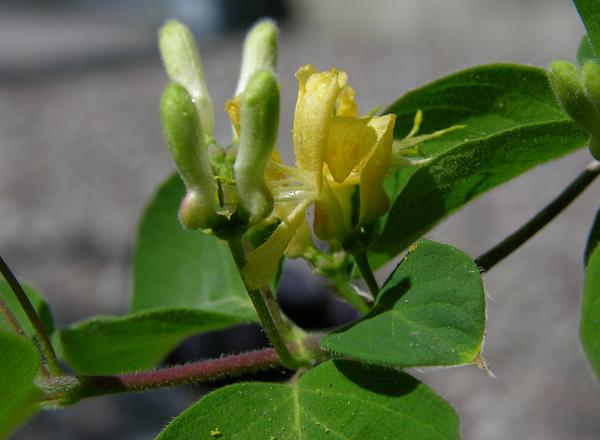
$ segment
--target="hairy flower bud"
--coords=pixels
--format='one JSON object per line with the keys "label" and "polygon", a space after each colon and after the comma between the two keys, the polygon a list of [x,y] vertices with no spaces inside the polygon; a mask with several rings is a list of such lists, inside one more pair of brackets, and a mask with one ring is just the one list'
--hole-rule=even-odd
{"label": "hairy flower bud", "polygon": [[193,36],[187,27],[175,20],[170,20],[159,31],[159,45],[162,59],[168,75],[171,80],[180,84],[185,88],[195,103],[205,134],[208,140],[212,139],[214,122],[212,101],[207,88],[200,58]]}
{"label": "hairy flower bud", "polygon": [[251,77],[257,72],[263,70],[269,70],[275,73],[277,57],[277,27],[273,21],[267,19],[260,21],[254,25],[247,35],[244,44],[240,75],[235,95],[242,94]]}
{"label": "hairy flower bud", "polygon": [[551,63],[549,77],[551,86],[558,101],[565,112],[576,122],[584,128],[591,134],[590,147],[590,151],[595,158],[600,157],[600,146],[598,142],[600,138],[600,112],[594,102],[595,100],[591,94],[598,92],[598,87],[594,83],[594,78],[597,73],[593,66],[589,66],[584,70],[583,75],[586,85],[585,89],[582,80],[582,76],[578,70],[572,63],[562,60],[558,60]]}
{"label": "hairy flower bud", "polygon": [[[595,61],[589,60],[583,65],[582,72],[583,84],[587,95],[590,99],[598,112],[600,112],[600,66]],[[592,155],[595,159],[600,160],[600,140],[597,136],[592,136],[589,147]],[[595,123],[600,125],[600,119]]]}
{"label": "hairy flower bud", "polygon": [[238,151],[234,167],[238,197],[238,214],[243,220],[253,224],[259,221],[270,213],[273,207],[273,199],[270,191],[265,181],[264,170],[276,140],[279,115],[279,88],[274,74],[270,71],[259,71],[251,77],[241,97],[240,110],[240,135]]}
{"label": "hairy flower bud", "polygon": [[180,208],[180,220],[184,227],[191,229],[198,229],[202,227],[210,227],[218,217],[214,207],[215,183],[208,156],[208,149],[205,141],[201,123],[194,102],[184,87],[178,84],[172,83],[165,90],[162,97],[161,112],[161,117],[165,139],[173,159],[180,174],[186,185],[188,192]]}

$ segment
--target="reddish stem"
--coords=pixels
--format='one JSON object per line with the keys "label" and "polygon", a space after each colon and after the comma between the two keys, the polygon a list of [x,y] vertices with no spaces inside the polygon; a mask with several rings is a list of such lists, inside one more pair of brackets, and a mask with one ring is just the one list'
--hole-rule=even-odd
{"label": "reddish stem", "polygon": [[199,361],[178,366],[157,369],[152,371],[115,375],[78,376],[78,382],[75,387],[64,392],[47,398],[61,400],[64,404],[73,403],[83,398],[116,393],[142,391],[190,383],[203,382],[282,365],[281,361],[275,349],[269,348],[262,350],[228,356],[222,358]]}

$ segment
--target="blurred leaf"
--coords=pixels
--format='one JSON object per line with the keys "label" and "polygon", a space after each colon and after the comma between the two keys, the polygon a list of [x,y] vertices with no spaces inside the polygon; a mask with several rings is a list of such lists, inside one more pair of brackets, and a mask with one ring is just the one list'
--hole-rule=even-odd
{"label": "blurred leaf", "polygon": [[200,439],[262,440],[313,439],[333,438],[350,439],[438,440],[459,438],[458,419],[451,406],[423,384],[410,376],[394,370],[367,366],[348,361],[329,361],[311,370],[298,380],[289,384],[243,383],[228,386],[211,393],[174,419],[159,436],[160,440],[193,438]]}
{"label": "blurred leaf", "polygon": [[588,36],[592,51],[597,55],[600,55],[600,2],[597,0],[574,0],[574,3],[583,22],[587,31],[587,36]]}
{"label": "blurred leaf", "polygon": [[191,309],[156,309],[149,311],[145,311],[121,317],[97,317],[77,324],[60,332],[60,344],[63,358],[76,372],[90,374],[114,374],[144,369],[154,366],[161,360],[185,338],[192,335],[233,325],[239,322],[238,318],[221,314]]}
{"label": "blurred leaf", "polygon": [[23,337],[1,331],[0,333],[0,438],[5,438],[18,425],[33,414],[40,407],[35,401],[44,394],[34,383],[39,366],[39,360],[37,351],[31,342]]}
{"label": "blurred leaf", "polygon": [[[0,295],[4,300],[9,308],[23,328],[28,336],[32,337],[35,333],[26,315],[12,291],[9,285],[4,279],[0,279]],[[41,319],[49,335],[54,332],[54,324],[50,308],[43,298],[34,288],[23,282],[20,282],[23,288],[34,308]],[[0,330],[10,331],[8,326],[3,317],[0,313]]]}
{"label": "blurred leaf", "polygon": [[401,262],[383,287],[372,310],[361,319],[321,338],[321,345],[327,350],[339,355],[370,363],[400,367],[441,366],[474,363],[482,348],[485,326],[485,304],[484,289],[480,273],[470,257],[459,250],[443,244],[427,241],[420,241]]}
{"label": "blurred leaf", "polygon": [[383,232],[370,250],[383,255],[372,259],[378,265],[393,257],[451,213],[479,195],[505,182],[546,161],[557,158],[585,144],[590,137],[560,110],[550,89],[544,69],[514,65],[488,65],[468,69],[441,79],[405,95],[384,112],[398,115],[395,133],[397,139],[404,138],[409,128],[408,120],[420,109],[425,113],[420,133],[428,133],[458,124],[467,125],[463,130],[457,130],[420,145],[421,152],[432,160],[419,168],[404,168],[391,173],[386,182],[386,189],[393,203],[387,218],[383,219]]}
{"label": "blurred leaf", "polygon": [[583,36],[578,47],[577,58],[578,63],[581,67],[588,59],[597,60],[597,58],[594,54],[591,45],[587,36]]}
{"label": "blurred leaf", "polygon": [[133,265],[133,291],[131,311],[136,312],[158,308],[188,308],[225,315],[241,322],[256,320],[256,315],[226,243],[214,237],[195,231],[184,230],[178,222],[178,207],[186,191],[178,175],[173,175],[164,182],[150,203],[141,220]]}
{"label": "blurred leaf", "polygon": [[580,335],[582,343],[590,362],[596,373],[600,378],[600,277],[600,246],[596,246],[594,251],[590,255],[587,265],[586,270],[580,328]]}

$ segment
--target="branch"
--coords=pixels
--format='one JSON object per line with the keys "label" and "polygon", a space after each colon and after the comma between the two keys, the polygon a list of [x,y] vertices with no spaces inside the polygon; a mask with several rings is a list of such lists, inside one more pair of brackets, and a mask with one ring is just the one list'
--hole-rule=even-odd
{"label": "branch", "polygon": [[151,371],[117,375],[86,375],[78,376],[74,386],[61,391],[63,378],[57,378],[55,385],[58,392],[46,396],[44,400],[58,400],[65,404],[72,404],[84,398],[110,394],[129,392],[138,392],[186,384],[205,382],[211,381],[225,377],[237,375],[283,365],[274,348],[267,348],[262,350],[228,356],[216,359],[204,360],[177,366],[162,368]]}
{"label": "branch", "polygon": [[475,259],[475,263],[484,271],[488,271],[503,259],[514,251],[544,227],[560,213],[588,187],[600,173],[600,162],[593,160],[584,170],[563,192],[525,224],[498,244],[488,251]]}
{"label": "branch", "polygon": [[0,255],[0,271],[6,280],[26,315],[33,328],[35,334],[39,340],[39,349],[42,360],[48,367],[51,374],[58,377],[62,372],[48,334],[44,325],[30,301],[23,288],[12,271]]}

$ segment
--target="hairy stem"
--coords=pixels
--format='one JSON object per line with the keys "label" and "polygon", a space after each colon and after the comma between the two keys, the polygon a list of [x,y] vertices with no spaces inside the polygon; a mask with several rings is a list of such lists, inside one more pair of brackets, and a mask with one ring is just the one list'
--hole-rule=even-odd
{"label": "hairy stem", "polygon": [[62,371],[59,364],[48,334],[44,325],[30,301],[23,288],[12,271],[0,255],[0,272],[5,278],[32,326],[39,343],[35,345],[39,348],[41,359],[43,364],[47,365],[49,371],[52,375],[57,376],[61,375]]}
{"label": "hairy stem", "polygon": [[491,249],[475,259],[475,263],[484,271],[488,271],[523,244],[557,216],[561,212],[587,188],[600,173],[600,162],[592,161],[584,170],[570,185],[549,204],[540,211],[526,223]]}
{"label": "hairy stem", "polygon": [[[363,314],[367,313],[369,311],[372,304],[372,298],[367,298],[359,293],[348,278],[344,276],[337,276],[332,278],[335,289],[340,297],[344,299],[358,311]],[[368,295],[365,292],[364,295]]]}
{"label": "hairy stem", "polygon": [[[57,400],[64,404],[71,404],[85,398],[109,394],[144,391],[186,384],[206,382],[230,376],[234,376],[283,365],[275,349],[267,348],[262,350],[228,356],[216,359],[203,360],[182,365],[158,369],[150,371],[116,375],[90,375],[78,376],[74,385],[56,393],[47,395],[44,400]],[[56,388],[60,390],[61,384],[58,380]]]}
{"label": "hairy stem", "polygon": [[[82,399],[92,397],[110,394],[133,392],[139,392],[187,384],[205,383],[224,378],[238,376],[243,374],[285,365],[275,349],[270,348],[218,358],[193,362],[182,365],[156,369],[156,370],[115,375],[88,375],[56,377],[47,382],[48,393],[39,401],[57,403],[67,405],[75,403]],[[319,362],[327,358],[327,354],[321,351],[319,344],[319,334],[307,335],[303,340],[290,344],[290,351],[294,353],[299,352],[308,353],[315,362]]]}
{"label": "hairy stem", "polygon": [[[254,289],[250,289],[246,286],[247,291],[263,327],[270,341],[280,358],[284,366],[291,369],[295,369],[302,364],[289,350],[287,344],[292,332],[289,323],[285,321],[281,311],[270,289],[266,288],[258,290]],[[228,242],[232,255],[240,273],[245,265],[245,256],[240,239],[230,239]]]}
{"label": "hairy stem", "polygon": [[377,297],[379,291],[379,287],[368,261],[367,254],[365,251],[359,251],[352,254],[354,258],[358,268],[362,275],[373,297]]}

